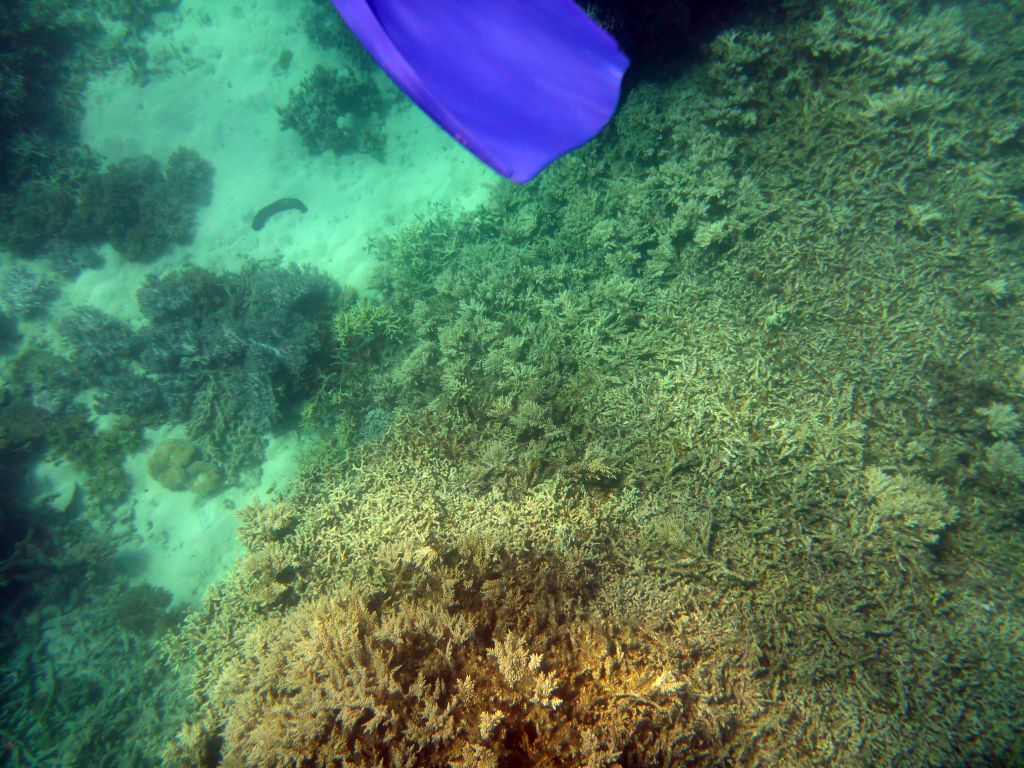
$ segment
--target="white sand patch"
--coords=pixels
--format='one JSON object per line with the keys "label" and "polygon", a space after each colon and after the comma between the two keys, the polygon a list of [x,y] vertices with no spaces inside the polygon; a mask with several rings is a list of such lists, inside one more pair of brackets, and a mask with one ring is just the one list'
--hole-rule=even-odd
{"label": "white sand patch", "polygon": [[[163,162],[179,145],[193,148],[216,167],[213,205],[201,211],[195,244],[161,260],[163,268],[183,259],[202,266],[233,267],[239,258],[281,255],[287,260],[314,264],[342,281],[367,275],[366,237],[405,223],[433,203],[448,203],[459,209],[478,205],[498,178],[407,100],[388,115],[386,156],[383,162],[362,154],[310,156],[294,131],[281,131],[276,107],[286,104],[289,91],[318,65],[345,68],[340,52],[317,48],[301,31],[301,3],[236,5],[185,0],[175,14],[165,17],[148,39],[151,67],[158,70],[144,85],[133,80],[131,69],[126,66],[90,84],[82,139],[110,162],[145,153]],[[279,197],[298,197],[308,206],[308,214],[286,213],[272,219],[260,233],[249,226],[256,211]],[[294,54],[287,71],[277,65],[285,48]]]}

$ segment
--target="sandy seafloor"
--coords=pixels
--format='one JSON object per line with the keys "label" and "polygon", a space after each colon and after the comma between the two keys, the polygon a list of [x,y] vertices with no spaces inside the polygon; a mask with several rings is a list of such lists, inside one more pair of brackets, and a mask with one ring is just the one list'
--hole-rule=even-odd
{"label": "sandy seafloor", "polygon": [[[276,108],[316,65],[343,67],[342,53],[317,47],[302,30],[302,3],[212,3],[184,0],[173,13],[155,15],[154,28],[144,37],[153,74],[143,86],[135,82],[127,64],[89,83],[81,139],[108,163],[147,153],[162,163],[179,146],[194,149],[215,167],[213,203],[199,212],[195,241],[146,264],[127,262],[107,244],[100,250],[106,261],[101,269],[87,270],[67,285],[45,321],[31,325],[27,336],[42,332],[75,306],[92,305],[128,321],[141,322],[134,294],[146,275],[191,264],[214,270],[235,270],[246,260],[281,256],[285,263],[310,264],[356,290],[365,288],[374,264],[366,249],[368,237],[388,232],[439,203],[463,209],[480,203],[497,178],[405,98],[387,114],[385,161],[361,154],[312,156],[294,132],[280,129]],[[118,513],[124,536],[122,566],[138,579],[169,590],[178,602],[197,602],[208,585],[227,572],[239,553],[232,510],[289,483],[301,448],[298,434],[291,432],[273,436],[261,471],[209,498],[167,490],[147,475],[148,449],[129,457],[125,465],[133,481],[132,497]],[[44,462],[38,469],[40,494],[70,494],[78,477],[68,464]],[[256,211],[279,197],[299,197],[309,208],[305,215],[289,212],[275,217],[258,233],[249,226]],[[150,447],[163,439],[185,435],[181,425],[146,432]],[[277,64],[284,49],[294,54],[287,70]]]}

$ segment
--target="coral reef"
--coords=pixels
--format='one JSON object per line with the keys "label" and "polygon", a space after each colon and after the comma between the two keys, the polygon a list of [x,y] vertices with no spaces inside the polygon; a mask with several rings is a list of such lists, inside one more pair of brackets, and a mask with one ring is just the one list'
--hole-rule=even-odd
{"label": "coral reef", "polygon": [[986,429],[994,438],[1012,438],[1022,427],[1022,419],[1016,412],[1014,406],[1006,403],[992,403],[988,407],[976,409],[978,414],[986,417]]}
{"label": "coral reef", "polygon": [[[186,712],[180,680],[167,672],[153,644],[177,620],[177,611],[166,609],[166,596],[150,588],[135,588],[117,575],[108,536],[69,529],[68,523],[50,524],[47,554],[32,579],[37,603],[30,612],[15,616],[5,600],[1,641],[4,646],[0,733],[4,740],[4,760],[11,765],[57,765],[79,768],[94,765],[155,765],[160,735]],[[126,697],[141,704],[125,708]]]}
{"label": "coral reef", "polygon": [[[337,286],[319,271],[267,261],[252,262],[237,272],[214,273],[194,266],[159,276],[150,274],[136,296],[146,324],[137,329],[94,308],[80,308],[63,318],[57,329],[67,357],[40,348],[25,354],[18,366],[20,383],[41,405],[56,414],[65,410],[76,393],[89,387],[98,388],[93,402],[96,412],[130,416],[136,423],[154,426],[170,421],[186,424],[192,445],[202,454],[187,461],[190,489],[203,494],[216,491],[223,479],[234,480],[241,470],[261,461],[265,439],[285,415],[308,396],[318,368],[326,364],[331,319],[339,292]],[[154,474],[164,478],[163,468]]]}
{"label": "coral reef", "polygon": [[[30,408],[19,394],[6,393],[0,406],[0,639],[4,651],[0,666],[0,733],[4,765],[57,765],[79,768],[95,765],[152,765],[160,734],[186,715],[180,681],[167,672],[154,648],[154,641],[180,617],[152,590],[131,588],[115,561],[117,540],[106,525],[96,526],[87,521],[80,491],[63,500],[29,501],[38,493],[25,482],[52,426],[45,413]],[[154,694],[160,704],[124,707],[126,696],[139,703]]]}
{"label": "coral reef", "polygon": [[36,181],[28,181],[19,187],[16,194],[3,205],[4,222],[2,236],[3,244],[17,255],[34,256],[42,253],[50,239],[64,231],[74,206],[74,198],[58,185]]}
{"label": "coral reef", "polygon": [[334,8],[314,0],[308,0],[302,14],[302,27],[307,36],[321,48],[336,49],[343,57],[347,65],[353,67],[360,76],[368,77],[377,71],[376,65],[367,51],[359,42]]}
{"label": "coral reef", "polygon": [[142,424],[154,426],[162,422],[166,415],[166,404],[158,383],[138,372],[136,362],[145,340],[127,323],[92,307],[80,307],[60,320],[56,329],[68,354],[66,359],[54,362],[64,366],[78,388],[95,387],[99,389],[92,404],[97,413],[114,413],[133,417]]}
{"label": "coral reef", "polygon": [[106,429],[100,429],[82,407],[66,409],[59,419],[54,419],[47,434],[48,445],[55,455],[67,458],[85,477],[84,485],[90,501],[100,510],[110,512],[126,499],[131,487],[131,481],[123,465],[127,455],[139,449],[142,443],[142,431],[135,421],[125,418],[119,419]]}
{"label": "coral reef", "polygon": [[995,442],[987,447],[980,465],[997,490],[1019,493],[1024,485],[1024,454],[1016,443],[1004,439]]}
{"label": "coral reef", "polygon": [[153,450],[147,462],[147,469],[150,476],[166,488],[177,491],[189,490],[199,496],[209,495],[219,490],[222,484],[221,473],[214,464],[197,458],[196,448],[188,440],[170,439],[158,443]]}
{"label": "coral reef", "polygon": [[98,10],[109,18],[126,22],[137,34],[151,25],[154,14],[161,12],[171,12],[179,6],[181,0],[101,0],[95,3]]}
{"label": "coral reef", "polygon": [[59,238],[46,241],[46,255],[49,259],[54,272],[67,279],[72,279],[78,276],[83,270],[98,268],[103,265],[103,258],[95,249],[85,244],[75,242]]}
{"label": "coral reef", "polygon": [[877,467],[867,467],[863,473],[873,514],[865,521],[866,525],[859,533],[864,537],[866,546],[891,545],[891,542],[920,542],[926,544],[935,544],[942,533],[957,519],[957,510],[951,506],[942,488],[916,477],[889,475]]}
{"label": "coral reef", "polygon": [[230,479],[262,457],[264,442],[290,404],[302,398],[326,341],[326,334],[338,287],[317,270],[255,261],[236,273],[215,274],[195,267],[148,279],[138,293],[139,307],[150,323],[140,331],[143,347],[139,362],[161,391],[170,419],[186,423],[192,442]]}
{"label": "coral reef", "polygon": [[84,242],[97,243],[108,241],[128,260],[147,261],[157,258],[173,245],[190,243],[194,234],[196,214],[201,207],[209,204],[212,193],[213,167],[192,150],[180,147],[171,155],[164,170],[153,158],[142,156],[114,163],[102,173],[92,176],[82,187],[68,225],[70,238]]}
{"label": "coral reef", "polygon": [[[322,435],[293,486],[239,510],[244,557],[163,643],[168,657],[194,680],[187,713],[177,677],[162,667],[151,646],[177,618],[156,590],[131,590],[110,568],[110,537],[81,535],[80,551],[66,552],[55,524],[24,527],[5,493],[0,575],[6,582],[3,629],[22,643],[3,663],[0,734],[12,764],[148,765],[169,722],[184,723],[163,756],[166,766],[635,765],[1016,765],[1021,752],[1024,634],[1023,304],[1024,190],[1024,12],[1019,3],[792,2],[783,18],[763,17],[717,35],[689,70],[632,88],[611,127],[525,187],[498,185],[487,204],[462,216],[439,208],[373,244],[381,296],[357,301],[314,272],[262,263],[231,275],[190,268],[149,279],[138,297],[147,325],[138,330],[96,313],[76,313],[60,329],[68,358],[38,347],[16,360],[3,393],[0,450],[17,467],[66,421],[68,456],[96,453],[95,483],[117,490],[116,462],[138,433],[131,422],[103,431],[71,402],[85,385],[100,388],[99,407],[185,423],[191,447],[163,448],[154,473],[176,487],[188,484],[197,455],[233,474],[259,459],[262,436],[309,398],[303,420]],[[75,185],[24,189],[46,217],[63,215]],[[650,42],[700,28],[673,3],[633,11],[674,17]],[[175,163],[196,201],[210,192],[202,164],[184,155]],[[339,106],[319,92],[294,97],[326,125]],[[27,256],[59,247],[28,229],[14,238]],[[609,0],[612,22],[630,10]]]}
{"label": "coral reef", "polygon": [[[171,656],[194,669],[198,708],[168,752],[168,765],[316,765],[338,756],[354,764],[417,765],[928,765],[1011,764],[1019,754],[1024,540],[1020,530],[1021,304],[1009,289],[993,294],[985,280],[1021,285],[1022,188],[1024,147],[1020,140],[1021,10],[840,0],[826,6],[791,2],[784,23],[746,26],[722,33],[707,47],[707,61],[672,82],[634,87],[609,130],[524,187],[498,186],[488,204],[461,217],[439,208],[372,246],[381,263],[379,306],[353,304],[337,323],[341,362],[349,351],[381,350],[361,359],[370,396],[362,405],[395,414],[379,441],[335,440],[309,455],[303,477],[281,498],[242,509],[240,536],[249,553],[168,643]],[[402,318],[399,334],[348,335],[349,322],[370,310]],[[328,376],[317,400],[354,434],[350,396]],[[606,664],[621,649],[630,684]],[[586,734],[596,723],[624,730]]]}
{"label": "coral reef", "polygon": [[47,274],[19,264],[12,266],[3,273],[0,294],[0,309],[17,318],[27,319],[44,314],[59,292],[56,282]]}
{"label": "coral reef", "polygon": [[17,326],[17,322],[14,317],[6,313],[0,313],[0,355],[6,355],[12,352],[20,339]]}
{"label": "coral reef", "polygon": [[35,0],[9,0],[0,10],[0,109],[0,192],[11,191],[27,180],[51,178],[77,138],[77,126],[82,114],[79,94],[85,83],[79,75],[79,47],[97,31],[96,21],[86,9],[75,9]]}
{"label": "coral reef", "polygon": [[778,12],[781,3],[771,0],[727,0],[711,4],[687,0],[663,0],[657,3],[635,3],[628,0],[590,0],[584,6],[589,14],[613,34],[632,60],[635,67],[648,68],[679,60],[681,52],[696,48],[717,30],[727,27],[754,11],[765,13]]}
{"label": "coral reef", "polygon": [[[80,144],[79,125],[84,114],[82,95],[89,76],[128,61],[145,62],[145,49],[136,39],[156,11],[174,8],[176,0],[105,0],[102,4],[83,0],[9,0],[0,9],[0,141],[0,242],[20,255],[37,256],[45,251],[48,239],[60,236],[67,219],[69,203],[77,197],[86,177],[95,173],[97,162],[88,148]],[[112,18],[129,22],[127,27]]]}
{"label": "coral reef", "polygon": [[287,105],[278,109],[281,128],[295,130],[308,150],[317,156],[328,150],[338,155],[357,152],[379,156],[383,154],[386,141],[382,125],[389,103],[375,81],[366,71],[348,69],[344,71],[317,66],[289,95]]}
{"label": "coral reef", "polygon": [[378,301],[350,296],[332,320],[333,352],[330,364],[321,375],[318,389],[302,409],[303,428],[314,433],[333,433],[336,439],[346,443],[381,434],[390,420],[388,410],[394,398],[394,386],[383,373],[389,360],[398,354],[399,344],[404,335],[404,324],[393,308]]}
{"label": "coral reef", "polygon": [[[55,455],[68,458],[85,476],[85,488],[98,509],[109,511],[124,499],[131,486],[122,464],[126,455],[139,447],[139,427],[173,421],[185,423],[192,439],[184,456],[169,445],[159,446],[149,460],[151,474],[169,488],[207,495],[217,492],[224,483],[261,460],[265,439],[287,411],[298,407],[326,347],[338,288],[317,271],[268,263],[252,263],[240,272],[219,275],[195,268],[150,278],[139,291],[139,304],[150,323],[138,330],[94,308],[79,308],[56,325],[66,357],[46,347],[30,347],[13,362],[10,379],[12,393],[45,420],[48,445]],[[123,416],[111,429],[98,431],[89,411],[74,402],[77,394],[94,387],[93,411]]]}
{"label": "coral reef", "polygon": [[0,237],[4,245],[20,256],[49,255],[61,271],[72,275],[84,266],[95,266],[97,258],[88,246],[109,242],[129,260],[153,260],[175,244],[187,244],[193,237],[197,211],[211,201],[213,168],[193,150],[179,147],[169,158],[165,169],[148,156],[127,159],[113,164],[101,173],[87,167],[80,169],[74,182],[26,181],[0,203],[5,218]]}
{"label": "coral reef", "polygon": [[70,407],[75,396],[86,384],[83,375],[68,364],[67,360],[46,347],[30,346],[13,361],[10,368],[9,383],[12,390],[21,398],[31,403],[33,407],[57,417]]}
{"label": "coral reef", "polygon": [[127,631],[140,636],[152,637],[164,633],[174,627],[181,617],[182,609],[171,609],[172,595],[167,591],[148,584],[140,584],[127,589],[113,600],[111,608],[112,618],[118,625]]}
{"label": "coral reef", "polygon": [[96,385],[113,376],[121,375],[128,361],[137,355],[140,341],[129,324],[93,307],[78,307],[57,323],[57,333],[71,353],[69,360],[71,365],[82,373],[84,383]]}
{"label": "coral reef", "polygon": [[316,599],[250,631],[243,652],[218,679],[214,707],[227,713],[222,766],[289,766],[342,760],[346,765],[491,766],[514,764],[580,766],[624,758],[641,765],[679,760],[714,739],[692,720],[694,706],[675,670],[689,666],[647,633],[578,614],[558,568],[528,561],[508,562],[496,556],[479,564],[449,567],[433,552],[408,553],[419,572],[379,596],[350,591]]}

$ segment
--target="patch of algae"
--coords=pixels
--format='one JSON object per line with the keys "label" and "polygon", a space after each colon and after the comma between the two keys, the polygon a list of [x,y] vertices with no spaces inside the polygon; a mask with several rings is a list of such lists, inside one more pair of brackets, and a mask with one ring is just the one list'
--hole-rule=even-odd
{"label": "patch of algae", "polygon": [[978,413],[996,403],[1022,410],[1024,187],[1024,10],[1012,3],[942,7],[840,0],[789,4],[784,24],[727,31],[710,44],[705,61],[672,85],[638,87],[601,140],[563,159],[527,188],[501,187],[489,205],[460,219],[440,210],[378,245],[385,305],[411,329],[404,351],[373,368],[371,389],[396,416],[381,441],[316,452],[285,499],[243,509],[241,535],[250,553],[167,647],[172,660],[195,663],[198,708],[166,753],[166,765],[927,765],[1007,763],[1024,752],[1018,702],[1024,699],[1022,479],[1005,469],[1021,451],[1016,430],[992,431]]}

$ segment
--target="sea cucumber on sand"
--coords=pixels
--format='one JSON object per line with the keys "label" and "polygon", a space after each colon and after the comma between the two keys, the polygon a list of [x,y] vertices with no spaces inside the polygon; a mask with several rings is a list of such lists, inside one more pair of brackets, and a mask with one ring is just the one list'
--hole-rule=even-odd
{"label": "sea cucumber on sand", "polygon": [[299,200],[295,198],[281,198],[261,209],[255,216],[252,222],[252,229],[257,231],[261,230],[269,219],[276,214],[288,210],[297,210],[304,214],[307,212],[307,207]]}

